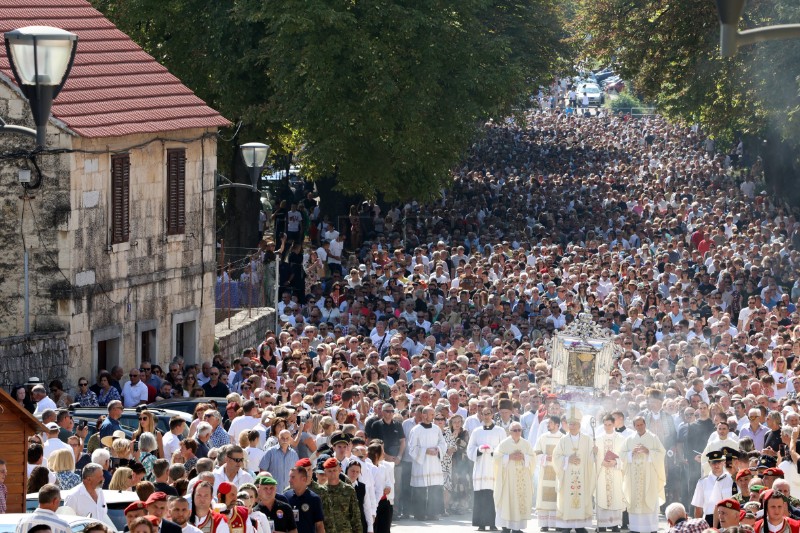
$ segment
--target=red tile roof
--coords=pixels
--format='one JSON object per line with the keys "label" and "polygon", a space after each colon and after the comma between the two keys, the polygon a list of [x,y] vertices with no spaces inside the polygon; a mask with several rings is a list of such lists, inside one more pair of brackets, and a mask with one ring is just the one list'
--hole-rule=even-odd
{"label": "red tile roof", "polygon": [[[31,25],[44,25],[62,28],[78,35],[77,53],[71,73],[62,91],[53,103],[52,114],[80,136],[94,138],[169,131],[190,128],[222,127],[229,125],[229,121],[208,106],[189,89],[108,20],[85,0],[0,0],[0,33]],[[14,81],[4,46],[0,46],[0,71]]]}

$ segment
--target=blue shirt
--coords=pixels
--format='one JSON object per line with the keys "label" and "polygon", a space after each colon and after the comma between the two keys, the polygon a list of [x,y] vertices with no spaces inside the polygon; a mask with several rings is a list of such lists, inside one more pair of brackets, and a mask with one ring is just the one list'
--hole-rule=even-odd
{"label": "blue shirt", "polygon": [[279,445],[266,451],[260,462],[259,469],[269,471],[277,482],[278,491],[281,492],[288,486],[289,471],[299,459],[296,451],[289,446],[284,454]]}
{"label": "blue shirt", "polygon": [[322,502],[320,497],[314,492],[307,488],[301,496],[296,495],[292,489],[288,489],[284,494],[287,498],[290,506],[299,514],[299,518],[296,522],[298,533],[315,533],[316,529],[315,523],[324,521]]}
{"label": "blue shirt", "polygon": [[739,438],[750,437],[753,441],[754,445],[754,449],[760,452],[764,447],[766,434],[769,432],[769,428],[761,423],[755,432],[752,430],[749,424],[740,431]]}
{"label": "blue shirt", "polygon": [[101,425],[99,430],[100,438],[112,435],[114,431],[121,430],[121,426],[119,421],[107,416],[103,423]]}

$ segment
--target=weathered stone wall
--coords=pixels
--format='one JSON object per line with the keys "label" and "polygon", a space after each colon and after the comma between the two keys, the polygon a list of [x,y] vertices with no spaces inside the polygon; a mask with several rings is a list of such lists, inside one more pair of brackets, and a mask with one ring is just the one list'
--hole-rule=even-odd
{"label": "weathered stone wall", "polygon": [[248,310],[243,310],[230,317],[230,329],[226,319],[215,325],[215,338],[221,354],[228,359],[240,356],[243,350],[248,347],[256,347],[263,340],[266,330],[275,330],[275,311],[271,308],[252,308],[248,318]]}
{"label": "weathered stone wall", "polygon": [[[0,260],[0,337],[10,337],[24,334],[23,266],[24,248],[29,251],[30,332],[68,331],[69,321],[63,317],[50,293],[51,286],[63,282],[70,274],[68,257],[59,255],[59,241],[65,234],[62,223],[69,218],[70,154],[50,154],[46,152],[36,156],[36,162],[43,175],[42,188],[25,192],[19,181],[19,170],[31,170],[31,179],[36,180],[36,168],[24,155],[35,149],[35,139],[21,135],[4,133],[0,135],[0,151],[4,154],[18,153],[20,158],[0,160]],[[29,107],[19,94],[0,81],[0,114],[9,124],[34,127]],[[59,129],[51,122],[47,130],[47,149],[71,148],[71,135]]]}
{"label": "weathered stone wall", "polygon": [[13,385],[24,383],[31,377],[39,377],[45,384],[54,378],[63,380],[67,377],[69,365],[68,356],[67,335],[64,331],[46,334],[33,334],[26,336],[5,337],[0,340],[0,386],[7,390]]}
{"label": "weathered stone wall", "polygon": [[[95,357],[96,331],[121,328],[121,354],[109,358],[108,365],[119,364],[126,370],[141,363],[141,355],[138,351],[137,323],[149,322],[157,328],[155,362],[164,366],[175,354],[175,333],[173,321],[175,313],[197,313],[198,342],[196,360],[210,359],[213,345],[215,257],[214,221],[214,171],[216,167],[216,139],[200,137],[208,132],[202,128],[150,135],[135,135],[110,139],[75,139],[75,146],[82,151],[73,154],[72,171],[81,178],[71,190],[73,206],[70,227],[74,248],[84,250],[72,260],[76,280],[71,299],[73,320],[70,341],[71,358],[85,374],[99,370]],[[130,157],[130,237],[127,243],[111,244],[111,202],[110,175],[111,155],[115,152],[127,152]],[[185,232],[180,235],[166,235],[166,161],[167,149],[182,148],[186,150],[186,215]]]}

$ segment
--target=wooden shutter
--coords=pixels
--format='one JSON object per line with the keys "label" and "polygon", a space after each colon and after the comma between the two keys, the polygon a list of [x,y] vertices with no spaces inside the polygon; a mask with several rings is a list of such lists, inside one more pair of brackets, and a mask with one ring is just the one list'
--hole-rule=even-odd
{"label": "wooden shutter", "polygon": [[167,230],[168,235],[181,234],[185,233],[185,184],[186,164],[185,149],[169,149],[167,153]]}
{"label": "wooden shutter", "polygon": [[112,244],[128,242],[129,238],[130,224],[130,159],[128,154],[112,156],[111,163],[111,222]]}

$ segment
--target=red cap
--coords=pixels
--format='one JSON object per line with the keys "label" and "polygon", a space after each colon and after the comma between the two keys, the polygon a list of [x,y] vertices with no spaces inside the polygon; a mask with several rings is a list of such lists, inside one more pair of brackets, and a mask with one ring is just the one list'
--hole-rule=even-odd
{"label": "red cap", "polygon": [[732,509],[737,511],[741,511],[741,507],[738,501],[731,498],[727,498],[717,503],[717,507],[721,506],[728,509]]}
{"label": "red cap", "polygon": [[334,457],[327,459],[323,464],[323,468],[326,469],[331,469],[336,467],[340,464],[339,463]]}
{"label": "red cap", "polygon": [[311,462],[308,458],[305,458],[298,460],[295,464],[296,467],[307,468],[311,466]]}
{"label": "red cap", "polygon": [[160,492],[155,492],[150,495],[145,503],[148,506],[156,502],[161,502],[159,501],[167,502],[167,494],[159,491]]}
{"label": "red cap", "polygon": [[747,512],[744,510],[740,510],[739,517],[740,523],[741,521],[742,520],[746,518],[746,516]]}
{"label": "red cap", "polygon": [[229,409],[237,410],[241,407],[240,406],[237,402],[231,402],[227,404],[226,410],[231,410]]}
{"label": "red cap", "polygon": [[741,469],[736,475],[736,476],[735,480],[738,481],[747,475],[751,475],[751,473],[749,469]]}
{"label": "red cap", "polygon": [[218,485],[217,493],[222,495],[226,495],[235,490],[234,485],[228,482],[223,482]]}
{"label": "red cap", "polygon": [[143,518],[145,518],[149,521],[155,526],[159,526],[161,520],[159,517],[152,515],[147,515]]}
{"label": "red cap", "polygon": [[762,477],[767,476],[771,476],[775,477],[784,478],[784,472],[780,469],[775,467],[771,467],[764,470]]}
{"label": "red cap", "polygon": [[125,516],[131,512],[140,511],[146,510],[146,506],[145,502],[141,501],[134,501],[127,506],[124,511]]}

